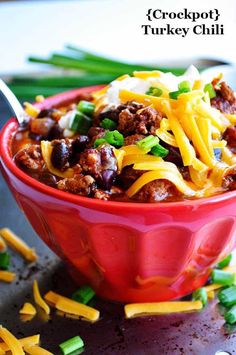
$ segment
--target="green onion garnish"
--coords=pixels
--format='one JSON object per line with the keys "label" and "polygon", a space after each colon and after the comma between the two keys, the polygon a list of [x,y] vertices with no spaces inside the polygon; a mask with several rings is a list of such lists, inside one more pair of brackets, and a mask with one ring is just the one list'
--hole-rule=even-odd
{"label": "green onion garnish", "polygon": [[146,93],[146,95],[149,95],[159,97],[163,94],[163,91],[161,89],[157,87],[153,87],[151,86]]}
{"label": "green onion garnish", "polygon": [[215,266],[219,269],[225,268],[224,267],[228,266],[232,258],[232,254],[230,254],[226,257]]}
{"label": "green onion garnish", "polygon": [[84,100],[80,101],[77,107],[78,111],[81,111],[79,112],[86,114],[84,115],[92,116],[93,112],[94,114],[95,105],[94,103],[87,101],[82,101]]}
{"label": "green onion garnish", "polygon": [[110,131],[105,134],[104,138],[107,142],[108,143],[116,147],[119,147],[123,145],[124,143],[124,138],[122,134],[119,131],[115,130],[114,131]]}
{"label": "green onion garnish", "polygon": [[221,285],[230,286],[234,284],[235,282],[236,275],[232,273],[226,271],[214,269],[211,275],[213,283],[216,283]]}
{"label": "green onion garnish", "polygon": [[122,134],[116,130],[112,131],[106,132],[105,136],[103,138],[99,138],[95,140],[94,145],[95,148],[104,143],[108,143],[116,147],[119,147],[123,145],[124,143],[124,138]]}
{"label": "green onion garnish", "polygon": [[177,91],[169,92],[169,97],[172,99],[177,100],[179,95],[181,94],[190,92],[191,90],[190,82],[188,81],[183,81],[179,83],[178,88],[179,90]]}
{"label": "green onion garnish", "polygon": [[200,288],[193,292],[192,296],[192,300],[200,300],[202,303],[204,307],[207,303],[207,299],[208,299],[206,290],[203,286],[202,288]]}
{"label": "green onion garnish", "polygon": [[139,141],[136,144],[139,148],[148,152],[149,151],[155,146],[158,145],[159,141],[158,137],[151,135],[150,135]]}
{"label": "green onion garnish", "polygon": [[107,143],[106,139],[102,138],[99,138],[95,140],[94,143],[94,148],[96,148],[100,145],[106,143]]}
{"label": "green onion garnish", "polygon": [[211,83],[207,83],[209,84],[206,84],[204,88],[204,92],[208,92],[209,96],[210,99],[214,98],[216,95],[216,93],[212,84]]}
{"label": "green onion garnish", "polygon": [[95,294],[94,290],[90,287],[85,285],[80,288],[72,294],[72,299],[76,301],[81,303],[86,304],[95,296]]}
{"label": "green onion garnish", "polygon": [[7,270],[9,268],[10,262],[10,257],[9,253],[5,252],[1,252],[3,253],[0,253],[0,269],[5,270]]}
{"label": "green onion garnish", "polygon": [[218,297],[219,301],[226,307],[230,307],[236,304],[236,286],[232,286],[227,288],[219,292]]}
{"label": "green onion garnish", "polygon": [[163,158],[165,157],[169,154],[169,150],[165,148],[159,144],[155,145],[155,146],[151,148],[151,154],[153,154],[155,156]]}
{"label": "green onion garnish", "polygon": [[183,81],[179,83],[178,86],[179,91],[188,92],[192,91],[191,90],[191,83],[188,81]]}
{"label": "green onion garnish", "polygon": [[232,324],[236,323],[236,305],[234,305],[230,310],[226,312],[224,316],[225,320],[227,323]]}
{"label": "green onion garnish", "polygon": [[108,118],[106,118],[102,120],[100,124],[101,127],[105,129],[111,130],[115,130],[117,127],[117,123],[112,120]]}
{"label": "green onion garnish", "polygon": [[91,126],[92,124],[92,119],[81,112],[79,111],[77,111],[74,116],[73,120],[70,126],[71,131],[75,131],[81,134],[86,134]]}
{"label": "green onion garnish", "polygon": [[63,354],[63,355],[67,355],[72,353],[73,352],[82,348],[83,346],[84,348],[84,343],[80,336],[76,336],[74,337],[69,339],[60,344],[59,346]]}

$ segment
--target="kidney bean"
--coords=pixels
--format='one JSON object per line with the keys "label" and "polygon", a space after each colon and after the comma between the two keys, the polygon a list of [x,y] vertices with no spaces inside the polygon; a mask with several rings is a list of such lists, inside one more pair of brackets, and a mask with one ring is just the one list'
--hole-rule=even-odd
{"label": "kidney bean", "polygon": [[68,145],[63,141],[60,141],[54,144],[51,156],[51,161],[54,167],[60,170],[64,170],[69,167],[70,149]]}

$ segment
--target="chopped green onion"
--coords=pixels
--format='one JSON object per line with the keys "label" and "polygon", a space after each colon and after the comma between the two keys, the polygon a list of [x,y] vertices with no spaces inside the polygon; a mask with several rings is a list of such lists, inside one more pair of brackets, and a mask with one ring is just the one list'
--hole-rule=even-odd
{"label": "chopped green onion", "polygon": [[105,129],[111,130],[115,130],[117,127],[117,123],[112,120],[108,118],[106,118],[102,120],[100,124],[101,127]]}
{"label": "chopped green onion", "polygon": [[232,324],[236,323],[236,305],[234,305],[230,310],[226,312],[224,316],[225,320],[227,323]]}
{"label": "chopped green onion", "polygon": [[84,347],[84,343],[80,336],[76,336],[74,337],[69,339],[60,344],[59,346],[63,354],[63,355],[67,355],[70,354],[75,351],[80,349],[80,348]]}
{"label": "chopped green onion", "polygon": [[159,141],[158,137],[151,135],[149,135],[143,139],[136,142],[136,144],[139,148],[148,152],[149,151],[155,146],[158,145]]}
{"label": "chopped green onion", "polygon": [[122,134],[119,131],[115,130],[114,131],[110,131],[106,133],[104,138],[107,142],[108,143],[116,147],[119,147],[123,145],[124,143],[124,138]]}
{"label": "chopped green onion", "polygon": [[93,112],[94,114],[95,105],[94,103],[87,101],[82,101],[84,100],[80,101],[77,107],[78,111],[81,111],[79,112],[86,114],[84,115],[92,116]]}
{"label": "chopped green onion", "polygon": [[235,281],[235,277],[236,275],[232,273],[226,271],[214,269],[211,275],[213,283],[219,284],[222,285],[229,286],[233,285]]}
{"label": "chopped green onion", "polygon": [[226,307],[230,307],[236,304],[236,286],[232,286],[227,288],[226,288],[219,292],[218,297],[219,301]]}
{"label": "chopped green onion", "polygon": [[0,269],[5,270],[7,270],[9,268],[10,262],[10,257],[9,253],[5,252],[1,252],[3,253],[0,253]]}
{"label": "chopped green onion", "polygon": [[193,292],[192,296],[192,300],[200,300],[202,303],[204,307],[207,303],[208,296],[207,295],[206,289],[203,287],[201,288],[200,288]]}
{"label": "chopped green onion", "polygon": [[94,143],[94,148],[96,148],[100,145],[106,143],[107,143],[106,139],[102,138],[99,138],[95,140]]}
{"label": "chopped green onion", "polygon": [[169,93],[169,97],[172,99],[177,100],[179,95],[184,93],[188,93],[190,91],[187,89],[181,89],[181,90],[170,92]]}
{"label": "chopped green onion", "polygon": [[212,84],[211,83],[207,83],[209,84],[206,84],[204,88],[204,92],[208,92],[209,96],[210,99],[214,98],[216,95],[216,93]]}
{"label": "chopped green onion", "polygon": [[184,89],[184,92],[190,92],[191,90],[191,83],[188,81],[183,81],[179,83],[178,86],[179,91],[181,91],[181,93]]}
{"label": "chopped green onion", "polygon": [[165,157],[169,154],[169,150],[165,148],[159,144],[155,145],[155,146],[151,148],[151,154],[155,155],[155,156],[164,158]]}
{"label": "chopped green onion", "polygon": [[232,254],[230,254],[226,257],[215,266],[219,269],[225,268],[224,267],[228,266],[232,258]]}
{"label": "chopped green onion", "polygon": [[91,126],[92,124],[92,119],[81,112],[79,111],[78,110],[75,114],[75,115],[70,126],[71,131],[75,131],[81,134],[86,134]]}
{"label": "chopped green onion", "polygon": [[152,85],[146,93],[146,95],[149,95],[159,97],[163,94],[163,91],[161,89],[157,87],[152,87]]}
{"label": "chopped green onion", "polygon": [[95,294],[94,290],[90,287],[85,285],[80,288],[72,294],[72,299],[76,301],[81,303],[86,304],[95,296]]}

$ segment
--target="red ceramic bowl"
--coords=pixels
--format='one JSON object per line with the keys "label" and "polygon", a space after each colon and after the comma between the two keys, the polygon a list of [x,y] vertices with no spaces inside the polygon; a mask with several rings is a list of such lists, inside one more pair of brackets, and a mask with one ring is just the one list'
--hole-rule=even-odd
{"label": "red ceramic bowl", "polygon": [[[229,192],[213,197],[190,201],[146,204],[136,203],[109,202],[78,196],[49,187],[29,177],[13,163],[11,151],[11,142],[18,125],[15,119],[11,119],[2,129],[0,139],[0,151],[2,172],[16,200],[26,215],[34,229],[49,247],[66,262],[75,278],[81,283],[88,283],[95,289],[97,294],[108,299],[128,302],[161,301],[174,299],[185,295],[204,284],[208,277],[212,266],[229,253],[235,246],[236,192]],[[41,104],[41,108],[50,107],[62,103],[69,102],[82,92],[92,92],[96,87],[77,90],[47,99]]]}

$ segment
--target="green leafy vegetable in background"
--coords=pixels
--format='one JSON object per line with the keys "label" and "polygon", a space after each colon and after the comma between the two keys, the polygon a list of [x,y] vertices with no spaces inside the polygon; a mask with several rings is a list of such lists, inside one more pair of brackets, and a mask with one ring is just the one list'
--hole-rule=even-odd
{"label": "green leafy vegetable in background", "polygon": [[178,68],[156,67],[149,65],[132,64],[119,61],[100,56],[73,46],[67,45],[62,53],[54,53],[47,59],[32,56],[27,59],[31,62],[39,63],[55,67],[64,69],[63,75],[53,75],[37,77],[18,76],[12,78],[9,82],[9,87],[11,88],[18,98],[24,98],[33,99],[37,95],[49,96],[57,93],[76,88],[93,85],[106,84],[123,74],[131,74],[136,70],[153,70],[157,69],[166,72],[171,71],[174,75],[179,75],[183,74],[185,70],[182,68]]}

